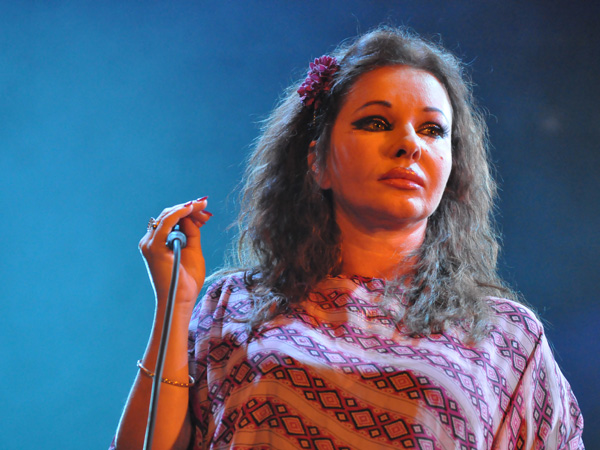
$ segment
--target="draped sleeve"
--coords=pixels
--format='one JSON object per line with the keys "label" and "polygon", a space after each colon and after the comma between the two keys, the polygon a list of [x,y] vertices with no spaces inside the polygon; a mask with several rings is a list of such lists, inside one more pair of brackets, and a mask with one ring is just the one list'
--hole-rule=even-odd
{"label": "draped sleeve", "polygon": [[[536,450],[541,449],[581,450],[585,447],[582,440],[583,418],[578,403],[568,382],[563,375],[556,362],[541,324],[527,308],[510,302],[522,315],[520,320],[532,334],[538,335],[529,354],[521,376],[513,392],[494,441],[493,450],[516,449]],[[514,368],[519,366],[515,363]]]}
{"label": "draped sleeve", "polygon": [[[212,285],[195,308],[189,327],[188,353],[190,375],[197,381],[190,391],[190,409],[194,434],[189,450],[206,449],[215,431],[215,403],[222,395],[218,392],[211,392],[209,387],[218,385],[223,364],[235,345],[235,338],[240,337],[243,341],[247,336],[244,323],[236,322],[236,318],[240,318],[246,315],[251,305],[242,273],[222,279]],[[234,339],[223,339],[224,334]]]}

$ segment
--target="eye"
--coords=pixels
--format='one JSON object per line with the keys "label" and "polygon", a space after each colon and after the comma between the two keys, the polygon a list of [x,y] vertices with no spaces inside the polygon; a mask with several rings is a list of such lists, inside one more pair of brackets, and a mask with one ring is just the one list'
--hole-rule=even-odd
{"label": "eye", "polygon": [[445,127],[436,123],[425,123],[419,131],[419,132],[427,136],[432,136],[436,138],[443,138],[447,136],[449,132],[448,128]]}
{"label": "eye", "polygon": [[362,118],[352,123],[352,125],[355,129],[368,131],[375,132],[383,131],[387,131],[392,129],[392,125],[385,118],[381,116],[367,116],[369,117]]}

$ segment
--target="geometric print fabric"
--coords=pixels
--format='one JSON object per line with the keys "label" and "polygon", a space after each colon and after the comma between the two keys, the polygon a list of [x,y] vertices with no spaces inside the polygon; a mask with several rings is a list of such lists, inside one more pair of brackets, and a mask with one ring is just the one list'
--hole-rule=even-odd
{"label": "geometric print fabric", "polygon": [[419,338],[408,337],[378,305],[385,288],[382,280],[358,277],[329,277],[289,313],[279,316],[250,335],[239,321],[252,307],[242,274],[229,277],[212,286],[196,308],[190,326],[190,373],[198,381],[190,391],[190,405],[195,428],[194,449],[376,449],[380,448],[488,450],[552,448],[584,449],[581,439],[583,420],[574,395],[555,362],[538,320],[526,307],[509,300],[489,299],[494,314],[490,336],[474,346],[465,345],[465,331],[457,325],[442,334]]}

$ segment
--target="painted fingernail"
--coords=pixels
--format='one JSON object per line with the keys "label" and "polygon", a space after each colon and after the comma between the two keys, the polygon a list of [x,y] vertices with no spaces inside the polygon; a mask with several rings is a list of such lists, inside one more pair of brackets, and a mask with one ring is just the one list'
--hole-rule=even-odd
{"label": "painted fingernail", "polygon": [[203,196],[205,197],[198,198],[196,201],[196,202],[200,202],[205,200],[209,197],[207,196]]}
{"label": "painted fingernail", "polygon": [[193,201],[189,201],[183,205],[185,206],[183,207],[187,207],[191,205],[192,205]]}
{"label": "painted fingernail", "polygon": [[209,216],[210,217],[214,216],[213,215],[213,214],[206,210],[204,210],[201,212]]}

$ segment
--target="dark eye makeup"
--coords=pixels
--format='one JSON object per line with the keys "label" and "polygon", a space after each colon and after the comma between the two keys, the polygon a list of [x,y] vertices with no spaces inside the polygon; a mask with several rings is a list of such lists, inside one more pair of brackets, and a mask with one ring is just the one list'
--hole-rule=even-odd
{"label": "dark eye makeup", "polygon": [[[393,126],[384,116],[374,115],[362,118],[353,122],[352,125],[354,129],[375,132],[388,131],[393,130]],[[417,131],[419,134],[436,138],[445,138],[449,133],[449,129],[441,124],[434,122],[425,122]]]}
{"label": "dark eye makeup", "polygon": [[427,122],[420,128],[419,132],[429,136],[432,136],[438,138],[443,138],[447,136],[449,132],[448,128],[439,124],[432,122]]}
{"label": "dark eye makeup", "polygon": [[367,116],[356,121],[352,123],[353,128],[358,130],[373,131],[387,131],[393,129],[393,128],[389,121],[382,116]]}

